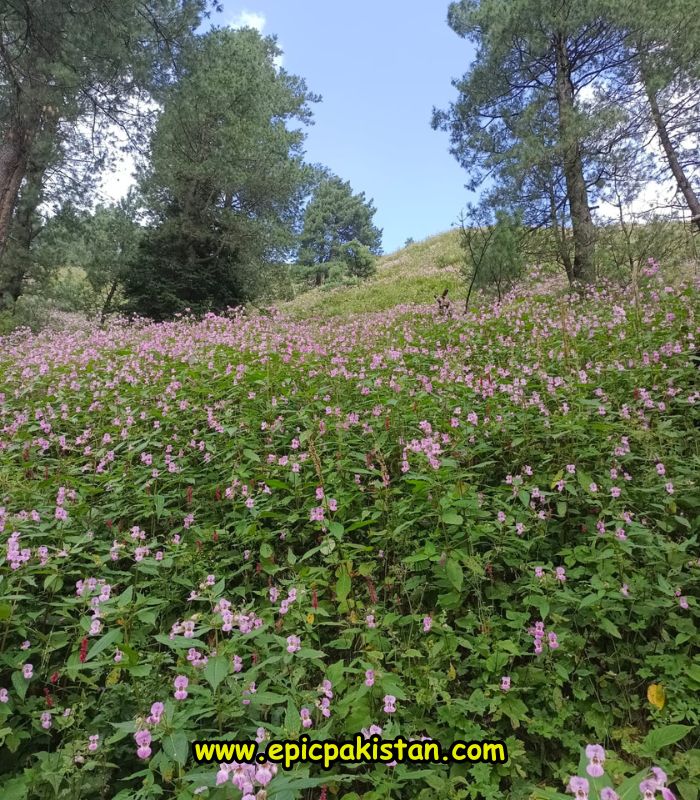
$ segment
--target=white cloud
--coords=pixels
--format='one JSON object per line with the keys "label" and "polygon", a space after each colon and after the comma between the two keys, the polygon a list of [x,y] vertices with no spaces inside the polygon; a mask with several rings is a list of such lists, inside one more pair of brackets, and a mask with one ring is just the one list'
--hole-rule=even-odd
{"label": "white cloud", "polygon": [[262,32],[266,24],[266,17],[261,13],[242,10],[229,24],[230,27],[235,29],[237,28],[250,27]]}

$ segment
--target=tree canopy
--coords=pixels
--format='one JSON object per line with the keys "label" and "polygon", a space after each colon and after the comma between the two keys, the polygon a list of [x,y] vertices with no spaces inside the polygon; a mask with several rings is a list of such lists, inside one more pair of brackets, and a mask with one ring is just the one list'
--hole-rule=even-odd
{"label": "tree canopy", "polygon": [[164,107],[151,142],[151,162],[142,179],[143,191],[153,212],[153,223],[125,286],[133,309],[158,319],[186,308],[196,311],[224,309],[252,297],[265,267],[288,259],[294,251],[302,204],[314,175],[303,159],[304,124],[311,121],[310,104],[319,99],[309,92],[304,81],[275,66],[280,51],[273,37],[263,37],[253,29],[234,30],[219,28],[195,39],[184,49],[179,61],[180,79],[165,95]]}

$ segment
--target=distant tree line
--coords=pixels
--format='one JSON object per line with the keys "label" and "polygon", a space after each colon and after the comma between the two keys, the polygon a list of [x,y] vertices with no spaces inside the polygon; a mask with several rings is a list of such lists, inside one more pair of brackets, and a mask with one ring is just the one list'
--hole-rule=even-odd
{"label": "distant tree line", "polygon": [[[362,279],[373,272],[375,255],[381,252],[381,232],[372,222],[376,209],[363,193],[354,194],[348,183],[304,159],[304,126],[311,121],[313,104],[319,101],[303,80],[278,67],[280,52],[275,39],[248,28],[211,27],[205,34],[195,32],[218,4],[200,0],[128,0],[116,4],[83,0],[12,0],[0,9],[0,305],[11,309],[25,292],[39,286],[50,292],[51,286],[80,270],[100,318],[117,308],[163,320],[187,308],[196,313],[224,309],[274,291],[280,284],[317,285],[340,274]],[[93,207],[99,175],[113,160],[119,142],[139,163],[137,187],[122,203]]]}

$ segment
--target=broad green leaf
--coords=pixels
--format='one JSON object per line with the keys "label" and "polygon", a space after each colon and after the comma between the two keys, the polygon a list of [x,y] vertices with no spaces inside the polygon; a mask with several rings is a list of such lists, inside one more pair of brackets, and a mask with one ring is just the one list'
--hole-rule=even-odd
{"label": "broad green leaf", "polygon": [[231,662],[227,657],[223,656],[210,657],[204,669],[203,674],[205,678],[215,691],[220,683],[229,675],[231,668]]}
{"label": "broad green leaf", "polygon": [[182,731],[174,731],[164,736],[162,740],[163,751],[179,765],[184,766],[188,758],[190,743],[188,735]]}
{"label": "broad green leaf", "polygon": [[656,755],[661,749],[677,742],[684,738],[689,732],[693,730],[692,726],[677,724],[670,724],[650,731],[642,742],[644,749],[648,755]]}
{"label": "broad green leaf", "polygon": [[122,639],[122,631],[118,628],[114,628],[106,633],[92,645],[88,651],[86,658],[86,662],[91,660],[111,646]]}
{"label": "broad green leaf", "polygon": [[447,577],[451,585],[459,592],[461,590],[463,583],[463,571],[461,566],[454,558],[448,558],[448,559],[445,565],[445,569]]}

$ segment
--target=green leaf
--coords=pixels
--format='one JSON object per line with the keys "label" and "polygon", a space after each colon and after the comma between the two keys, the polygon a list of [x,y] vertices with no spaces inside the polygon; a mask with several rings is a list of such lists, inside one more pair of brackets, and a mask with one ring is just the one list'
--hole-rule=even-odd
{"label": "green leaf", "polygon": [[176,731],[163,736],[162,743],[164,752],[178,764],[184,766],[187,760],[189,752],[189,739],[187,734],[182,731]]}
{"label": "green leaf", "polygon": [[463,583],[463,571],[461,566],[454,558],[449,558],[446,563],[445,568],[447,577],[451,585],[459,592],[461,590]]}
{"label": "green leaf", "polygon": [[268,543],[266,542],[260,545],[260,554],[261,558],[265,559],[269,559],[273,556],[274,552],[273,547]]}
{"label": "green leaf", "polygon": [[188,649],[192,647],[207,647],[207,644],[202,640],[194,638],[187,638],[183,636],[174,636],[171,640],[168,634],[159,634],[154,637],[156,641],[173,649]]}
{"label": "green leaf", "polygon": [[13,671],[11,675],[11,681],[19,698],[24,699],[30,682],[26,680],[20,671]]}
{"label": "green leaf", "polygon": [[452,525],[461,526],[464,521],[462,516],[456,513],[452,512],[448,512],[442,515],[442,522],[448,525]]}
{"label": "green leaf", "polygon": [[329,533],[333,536],[337,538],[342,538],[344,531],[344,526],[336,521],[329,522]]}
{"label": "green leaf", "polygon": [[677,788],[682,800],[698,800],[699,794],[699,790],[697,785],[692,783],[689,781],[680,781],[676,783],[676,788]]}
{"label": "green leaf", "polygon": [[347,598],[351,589],[351,579],[349,574],[345,568],[343,568],[338,577],[335,588],[337,600],[340,602],[344,602]]}
{"label": "green leaf", "polygon": [[617,627],[613,622],[606,618],[600,618],[599,623],[600,627],[605,631],[616,638],[622,639],[622,635]]}
{"label": "green leaf", "polygon": [[264,691],[262,692],[257,692],[250,695],[251,705],[274,705],[287,702],[288,696],[268,691]]}
{"label": "green leaf", "polygon": [[229,675],[231,667],[231,662],[226,656],[216,656],[209,659],[203,671],[204,676],[215,692],[220,683]]}
{"label": "green leaf", "polygon": [[7,603],[0,603],[0,621],[5,621],[10,619],[12,615],[12,606]]}
{"label": "green leaf", "polygon": [[119,628],[115,628],[106,633],[96,641],[88,651],[85,661],[89,661],[101,653],[113,644],[122,639],[122,632]]}
{"label": "green leaf", "polygon": [[693,730],[692,726],[677,724],[672,724],[650,731],[642,742],[643,748],[648,755],[656,755],[660,749],[675,743],[684,738],[689,732]]}

